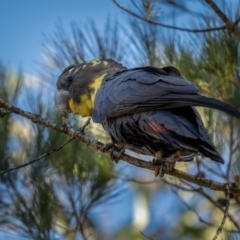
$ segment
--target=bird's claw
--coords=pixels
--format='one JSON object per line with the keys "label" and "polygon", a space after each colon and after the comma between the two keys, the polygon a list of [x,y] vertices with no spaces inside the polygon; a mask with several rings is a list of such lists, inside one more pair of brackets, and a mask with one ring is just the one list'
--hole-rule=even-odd
{"label": "bird's claw", "polygon": [[[109,150],[110,152],[110,159],[116,163],[118,163],[122,155],[125,151],[125,150],[122,146],[113,144],[114,143],[108,143],[104,145],[101,149],[102,152],[105,152]],[[113,151],[117,151],[117,155],[115,152]]]}
{"label": "bird's claw", "polygon": [[63,125],[62,123],[62,127],[66,130],[70,128],[71,128],[71,126],[68,121],[68,117],[67,112],[62,112],[61,114]]}
{"label": "bird's claw", "polygon": [[156,167],[155,173],[155,177],[159,176],[161,178],[163,177],[165,173],[170,173],[174,168],[176,163],[179,159],[180,156],[178,152],[176,152],[176,153],[167,158],[161,159],[157,158],[155,153],[155,157],[152,162],[153,162],[153,166]]}
{"label": "bird's claw", "polygon": [[156,167],[155,173],[155,177],[159,176],[161,178],[163,177],[166,172],[167,174],[171,172],[174,169],[175,165],[176,162],[173,161],[171,162],[166,159],[166,160],[164,159],[160,165],[158,165],[154,164],[154,167]]}
{"label": "bird's claw", "polygon": [[161,151],[159,151],[155,153],[155,156],[152,161],[153,167],[157,166],[157,167],[155,171],[155,177],[157,177],[159,175],[161,178],[164,174],[163,169],[163,152]]}
{"label": "bird's claw", "polygon": [[[111,151],[110,155],[110,159],[116,163],[118,163],[121,158],[121,157],[123,153],[124,155],[125,149],[120,149],[122,150],[112,148]],[[118,155],[114,154],[115,149],[116,150],[118,151],[117,154]]]}
{"label": "bird's claw", "polygon": [[61,116],[63,124],[68,124],[68,116],[67,112],[63,111],[65,112],[61,112]]}

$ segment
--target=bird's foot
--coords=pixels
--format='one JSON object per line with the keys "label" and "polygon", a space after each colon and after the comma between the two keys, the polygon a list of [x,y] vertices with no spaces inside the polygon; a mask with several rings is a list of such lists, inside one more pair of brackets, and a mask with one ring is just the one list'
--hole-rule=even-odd
{"label": "bird's foot", "polygon": [[157,166],[156,165],[158,166],[156,170],[155,171],[155,177],[159,176],[157,175],[162,175],[162,172],[163,168],[162,170],[163,163],[162,165],[163,157],[163,151],[159,151],[155,153],[155,156],[152,161],[153,166]]}
{"label": "bird's foot", "polygon": [[205,173],[204,172],[199,170],[196,176],[198,178],[196,179],[203,180],[205,177]]}
{"label": "bird's foot", "polygon": [[[125,151],[125,149],[123,145],[121,144],[108,143],[104,145],[101,149],[102,152],[106,152],[106,151],[110,150],[110,159],[116,163],[118,163],[122,155]],[[116,151],[118,152],[117,155],[113,152]]]}
{"label": "bird's foot", "polygon": [[61,114],[63,125],[62,123],[62,127],[66,130],[69,128],[71,128],[71,126],[68,121],[68,117],[67,112],[62,112]]}
{"label": "bird's foot", "polygon": [[163,158],[163,153],[164,152],[160,151],[156,153],[154,158],[153,161],[153,165],[156,166],[157,164],[157,168],[155,172],[155,177],[159,176],[161,178],[163,177],[165,173],[170,173],[174,168],[177,161],[179,160],[180,156],[180,152],[177,152],[173,154],[169,157],[167,158]]}

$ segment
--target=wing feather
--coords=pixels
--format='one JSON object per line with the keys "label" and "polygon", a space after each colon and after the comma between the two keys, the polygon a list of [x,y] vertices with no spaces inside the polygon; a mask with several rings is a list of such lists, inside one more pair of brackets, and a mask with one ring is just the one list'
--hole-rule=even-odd
{"label": "wing feather", "polygon": [[[190,106],[202,106],[214,108],[221,110],[240,118],[240,113],[234,108],[215,99],[202,96],[198,93],[199,91],[197,86],[180,75],[175,68],[169,67],[161,69],[150,67],[146,67],[144,68],[139,68],[126,70],[115,75],[111,79],[106,80],[98,91],[95,98],[94,107],[92,114],[93,120],[100,123],[106,118],[119,116],[131,113],[131,114],[140,112],[151,111],[162,109],[176,108]],[[173,68],[175,72],[171,72]]]}

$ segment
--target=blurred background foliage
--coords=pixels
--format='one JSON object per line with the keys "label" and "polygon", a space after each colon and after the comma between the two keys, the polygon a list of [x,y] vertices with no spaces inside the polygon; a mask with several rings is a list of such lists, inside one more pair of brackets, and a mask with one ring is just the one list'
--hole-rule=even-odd
{"label": "blurred background foliage", "polygon": [[[222,193],[199,189],[197,186],[166,176],[162,180],[154,178],[153,173],[146,170],[138,169],[120,161],[118,165],[113,164],[108,157],[81,143],[73,140],[57,151],[26,167],[0,175],[0,230],[11,239],[122,239],[126,240],[135,239],[212,239],[221,221],[223,214],[218,205],[225,196]],[[181,32],[156,26],[125,14],[129,24],[124,25],[109,17],[103,31],[98,30],[92,20],[83,24],[76,21],[71,26],[71,31],[67,32],[59,21],[54,33],[50,36],[45,36],[42,49],[44,60],[40,64],[41,80],[37,79],[33,85],[21,70],[17,73],[0,63],[1,98],[28,111],[36,113],[53,122],[61,124],[61,118],[53,103],[53,91],[57,77],[66,66],[79,63],[95,58],[112,58],[129,67],[150,65],[158,67],[173,65],[180,69],[184,76],[197,84],[203,94],[217,98],[240,109],[239,47],[239,43],[231,33],[225,30],[197,33]],[[70,137],[32,123],[20,117],[10,114],[5,110],[0,108],[0,171],[6,170],[35,159],[68,141]],[[240,183],[240,150],[239,146],[240,132],[240,122],[224,113],[209,109],[198,108],[212,139],[227,162],[223,167],[207,159],[199,158],[190,163],[178,163],[176,168],[206,177],[215,181]],[[220,21],[205,5],[206,14],[191,9],[191,1],[172,1],[140,0],[129,2],[128,9],[136,11],[141,15],[156,21],[162,20],[177,25],[179,17],[185,17],[189,27],[216,27]],[[227,220],[221,239],[240,239],[239,233],[240,225],[239,213],[240,209],[240,196],[231,196],[231,204],[230,213],[237,222]],[[109,142],[108,138],[100,126],[91,123],[85,133],[103,142]],[[239,6],[232,6],[229,1],[223,9],[229,18],[234,20],[239,12]],[[75,128],[79,128],[86,120],[71,114],[70,121]],[[190,18],[194,12],[196,18]]]}

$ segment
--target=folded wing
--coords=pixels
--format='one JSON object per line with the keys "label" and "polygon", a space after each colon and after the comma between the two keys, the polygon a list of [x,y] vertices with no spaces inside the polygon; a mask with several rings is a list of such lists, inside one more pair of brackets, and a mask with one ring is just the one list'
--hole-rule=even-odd
{"label": "folded wing", "polygon": [[141,68],[138,68],[126,70],[118,73],[106,81],[98,91],[96,95],[92,116],[94,121],[101,123],[106,118],[148,111],[163,109],[176,108],[190,106],[203,106],[217,109],[228,113],[236,117],[240,118],[240,113],[234,108],[215,99],[206,97],[200,95],[198,87],[193,83],[185,79],[176,68],[172,67],[159,68],[149,67],[145,67]]}

